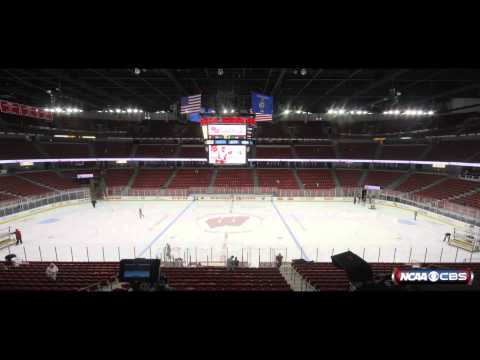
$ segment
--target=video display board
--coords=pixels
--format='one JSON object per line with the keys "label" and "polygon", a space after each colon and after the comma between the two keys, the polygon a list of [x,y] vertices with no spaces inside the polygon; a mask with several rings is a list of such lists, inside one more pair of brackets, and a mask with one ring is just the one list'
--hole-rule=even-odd
{"label": "video display board", "polygon": [[217,165],[238,165],[246,163],[246,145],[209,145],[209,163]]}
{"label": "video display board", "polygon": [[209,124],[208,127],[208,139],[246,139],[246,125],[240,124],[222,125],[224,124]]}

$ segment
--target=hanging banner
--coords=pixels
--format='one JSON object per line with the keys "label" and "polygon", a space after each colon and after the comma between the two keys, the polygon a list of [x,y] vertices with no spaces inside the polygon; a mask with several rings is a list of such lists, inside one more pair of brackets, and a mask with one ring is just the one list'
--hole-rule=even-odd
{"label": "hanging banner", "polygon": [[265,121],[272,121],[273,107],[273,97],[253,92],[252,93],[252,107],[253,111],[256,115],[256,122]]}
{"label": "hanging banner", "polygon": [[34,107],[26,105],[15,103],[3,100],[0,100],[0,112],[10,114],[32,118],[50,121],[53,121],[53,113],[47,112],[39,108]]}

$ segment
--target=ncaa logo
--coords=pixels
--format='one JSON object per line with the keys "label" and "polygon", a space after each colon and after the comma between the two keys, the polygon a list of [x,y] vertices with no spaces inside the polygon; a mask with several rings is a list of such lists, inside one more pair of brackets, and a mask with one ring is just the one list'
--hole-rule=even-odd
{"label": "ncaa logo", "polygon": [[428,277],[429,281],[433,282],[437,282],[440,278],[440,277],[439,273],[435,271],[431,271],[428,275]]}

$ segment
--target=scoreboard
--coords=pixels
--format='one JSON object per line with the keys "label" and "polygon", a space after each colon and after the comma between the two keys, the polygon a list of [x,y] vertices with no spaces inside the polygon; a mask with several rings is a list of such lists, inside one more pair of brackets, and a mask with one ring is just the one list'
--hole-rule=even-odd
{"label": "scoreboard", "polygon": [[208,139],[246,139],[246,125],[236,125],[212,124],[207,126]]}
{"label": "scoreboard", "polygon": [[205,144],[208,148],[208,153],[209,163],[217,165],[241,165],[247,163],[247,154],[253,142],[254,131],[255,127],[255,120],[254,116],[238,116],[236,117],[208,117],[201,119],[200,123],[202,127],[202,131]]}
{"label": "scoreboard", "polygon": [[219,165],[240,165],[246,163],[246,154],[247,150],[245,145],[209,145],[209,163]]}

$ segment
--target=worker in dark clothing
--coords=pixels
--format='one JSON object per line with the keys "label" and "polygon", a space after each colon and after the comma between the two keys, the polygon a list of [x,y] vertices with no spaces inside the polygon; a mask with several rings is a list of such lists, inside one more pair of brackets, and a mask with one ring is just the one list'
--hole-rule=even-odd
{"label": "worker in dark clothing", "polygon": [[276,267],[279,268],[281,267],[283,259],[283,256],[279,253],[276,257]]}
{"label": "worker in dark clothing", "polygon": [[22,237],[22,235],[19,229],[16,229],[15,232],[11,233],[11,235],[15,235],[16,239],[16,245],[23,244]]}
{"label": "worker in dark clothing", "polygon": [[443,239],[444,243],[446,241],[450,241],[451,235],[451,233],[445,233],[444,240]]}

